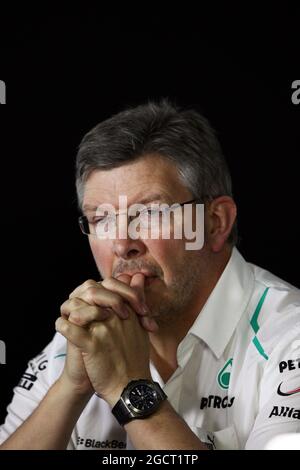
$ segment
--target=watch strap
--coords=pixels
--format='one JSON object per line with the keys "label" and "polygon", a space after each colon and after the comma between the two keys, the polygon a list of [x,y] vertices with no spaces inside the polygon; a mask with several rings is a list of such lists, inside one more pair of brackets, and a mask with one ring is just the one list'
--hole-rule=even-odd
{"label": "watch strap", "polygon": [[115,405],[112,410],[113,415],[114,415],[117,420],[122,426],[126,424],[134,417],[129,410],[121,397]]}

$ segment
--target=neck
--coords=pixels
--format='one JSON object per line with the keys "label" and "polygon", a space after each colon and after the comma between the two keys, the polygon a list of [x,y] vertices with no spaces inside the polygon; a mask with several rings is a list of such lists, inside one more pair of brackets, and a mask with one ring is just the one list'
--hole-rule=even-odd
{"label": "neck", "polygon": [[165,383],[168,380],[178,367],[177,358],[177,350],[178,346],[190,329],[201,311],[218,281],[230,258],[231,250],[222,257],[221,262],[216,263],[215,269],[212,270],[208,278],[207,274],[201,282],[201,287],[189,304],[185,306],[184,311],[177,312],[172,320],[160,323],[158,332],[149,334],[150,342],[150,357],[152,362],[155,366],[160,374]]}

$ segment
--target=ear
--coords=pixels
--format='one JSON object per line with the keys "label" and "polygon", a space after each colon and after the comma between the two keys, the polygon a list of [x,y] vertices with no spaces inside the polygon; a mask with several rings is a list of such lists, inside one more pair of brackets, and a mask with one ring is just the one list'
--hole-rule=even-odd
{"label": "ear", "polygon": [[233,199],[228,196],[220,196],[209,203],[206,212],[206,240],[212,251],[216,253],[222,250],[231,232],[234,223],[236,219],[237,211],[236,205]]}

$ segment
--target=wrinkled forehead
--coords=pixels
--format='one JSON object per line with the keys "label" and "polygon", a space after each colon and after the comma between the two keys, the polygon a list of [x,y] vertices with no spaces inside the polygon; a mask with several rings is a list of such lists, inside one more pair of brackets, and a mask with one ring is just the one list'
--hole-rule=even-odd
{"label": "wrinkled forehead", "polygon": [[100,204],[107,203],[117,206],[120,194],[126,196],[129,204],[136,203],[160,202],[173,203],[179,198],[190,197],[191,193],[183,184],[175,164],[165,158],[158,156],[147,156],[110,170],[96,170],[91,173],[85,184],[83,195],[83,208],[90,207],[96,207]]}

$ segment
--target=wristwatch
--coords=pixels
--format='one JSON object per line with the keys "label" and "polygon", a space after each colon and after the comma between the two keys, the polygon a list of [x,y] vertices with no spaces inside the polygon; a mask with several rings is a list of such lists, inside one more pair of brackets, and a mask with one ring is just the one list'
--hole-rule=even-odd
{"label": "wristwatch", "polygon": [[125,425],[130,421],[136,419],[143,419],[153,414],[157,409],[162,401],[167,400],[167,395],[163,391],[158,382],[143,379],[131,381],[124,389],[119,400],[112,409],[113,414],[121,425]]}

